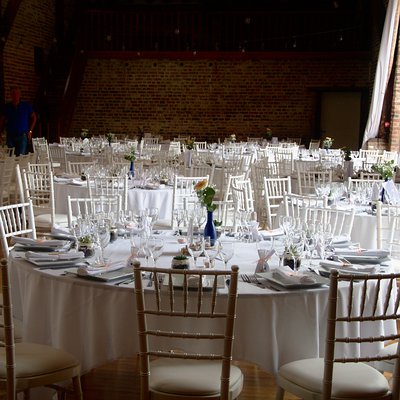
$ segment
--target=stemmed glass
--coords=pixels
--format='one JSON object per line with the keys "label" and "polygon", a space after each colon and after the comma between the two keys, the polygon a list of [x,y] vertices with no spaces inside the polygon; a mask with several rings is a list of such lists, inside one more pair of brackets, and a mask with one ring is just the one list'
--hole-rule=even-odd
{"label": "stemmed glass", "polygon": [[214,244],[210,244],[212,243],[211,239],[209,236],[205,237],[205,254],[207,257],[209,261],[211,269],[215,267],[215,259],[219,253],[220,249],[220,245],[219,241],[215,240],[213,240]]}
{"label": "stemmed glass", "polygon": [[152,208],[146,208],[145,211],[146,216],[149,218],[150,230],[151,232],[153,229],[154,224],[157,220],[159,215],[159,209],[154,207],[150,207]]}
{"label": "stemmed glass", "polygon": [[193,236],[191,242],[188,247],[189,252],[193,258],[194,260],[194,267],[196,268],[197,263],[197,259],[204,251],[204,237],[200,235],[196,235],[198,236]]}
{"label": "stemmed glass", "polygon": [[133,217],[132,210],[121,210],[120,213],[119,218],[124,227],[124,232],[123,236],[125,240],[128,236],[127,232],[130,232],[133,222]]}
{"label": "stemmed glass", "polygon": [[181,224],[184,224],[187,219],[187,211],[183,209],[174,209],[173,211],[173,215],[175,222],[176,220],[177,228],[176,235],[180,236],[181,234],[182,236]]}
{"label": "stemmed glass", "polygon": [[314,224],[310,223],[309,223],[304,226],[304,240],[305,254],[305,258],[308,259],[308,267],[312,267],[312,260],[314,252],[316,248],[317,243],[316,228]]}
{"label": "stemmed glass", "polygon": [[96,225],[95,230],[96,240],[99,246],[101,251],[99,261],[98,259],[99,264],[103,264],[105,263],[104,252],[104,248],[109,244],[110,240],[110,227],[108,221],[103,220],[99,220]]}
{"label": "stemmed glass", "polygon": [[224,242],[220,244],[220,251],[219,253],[225,265],[225,269],[227,269],[228,264],[229,260],[233,257],[234,253],[233,243],[231,242]]}
{"label": "stemmed glass", "polygon": [[150,237],[148,240],[148,248],[150,248],[151,249],[152,257],[154,261],[154,267],[157,267],[157,262],[158,258],[162,255],[164,246],[164,242],[163,239],[154,237]]}

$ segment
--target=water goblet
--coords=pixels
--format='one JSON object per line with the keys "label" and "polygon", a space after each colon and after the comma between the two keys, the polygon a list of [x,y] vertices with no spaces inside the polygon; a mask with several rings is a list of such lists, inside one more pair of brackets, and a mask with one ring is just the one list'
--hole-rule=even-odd
{"label": "water goblet", "polygon": [[128,236],[128,232],[130,234],[131,231],[133,226],[133,215],[132,210],[121,210],[119,215],[119,219],[122,224],[124,227],[124,232],[123,237],[125,240]]}
{"label": "water goblet", "polygon": [[145,209],[145,213],[148,218],[150,226],[150,231],[154,230],[153,229],[154,224],[157,220],[159,215],[159,209],[154,207],[150,207]]}
{"label": "water goblet", "polygon": [[220,247],[219,241],[212,239],[208,236],[204,238],[205,240],[205,249],[204,251],[209,261],[210,267],[213,268],[215,267],[215,259],[219,253],[220,250],[219,245]]}
{"label": "water goblet", "polygon": [[221,242],[220,245],[220,251],[219,253],[223,261],[225,266],[225,270],[226,270],[229,262],[232,257],[233,257],[234,253],[233,243],[231,242]]}
{"label": "water goblet", "polygon": [[204,251],[204,237],[200,235],[196,235],[198,236],[193,236],[189,245],[188,246],[188,250],[192,257],[193,257],[194,263],[194,267],[196,268],[197,263],[197,259]]}
{"label": "water goblet", "polygon": [[105,263],[104,252],[105,247],[109,244],[110,240],[110,227],[107,221],[101,220],[99,220],[96,226],[96,241],[98,245],[100,248],[100,254],[99,261],[98,259],[99,264],[103,264]]}
{"label": "water goblet", "polygon": [[154,267],[157,267],[157,261],[162,254],[163,253],[164,243],[163,239],[154,237],[150,237],[148,240],[148,247],[151,249],[152,257],[154,261]]}

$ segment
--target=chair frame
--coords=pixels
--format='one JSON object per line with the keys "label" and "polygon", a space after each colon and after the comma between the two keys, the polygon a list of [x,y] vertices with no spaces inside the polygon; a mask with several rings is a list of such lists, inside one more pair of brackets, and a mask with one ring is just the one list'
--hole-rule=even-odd
{"label": "chair frame", "polygon": [[68,195],[67,202],[68,227],[72,228],[75,220],[79,218],[83,218],[89,215],[94,215],[98,213],[105,213],[116,212],[115,218],[119,218],[120,212],[122,209],[122,200],[121,195],[117,194],[116,195],[104,196],[105,197],[81,198],[74,198]]}
{"label": "chair frame", "polygon": [[[2,363],[5,363],[5,375],[0,381],[0,391],[6,392],[6,396],[7,400],[17,400],[17,392],[24,391],[25,398],[29,398],[29,389],[37,387],[47,386],[57,390],[59,393],[72,392],[77,400],[83,400],[80,377],[80,365],[78,361],[74,364],[64,366],[62,370],[50,369],[43,370],[40,374],[36,374],[28,367],[37,358],[46,357],[42,352],[54,351],[51,357],[55,358],[58,354],[56,349],[49,346],[37,345],[30,343],[25,343],[21,342],[15,343],[14,338],[14,326],[12,314],[13,312],[12,308],[8,261],[4,258],[0,262],[2,285],[2,295],[3,301],[0,305],[4,316],[4,322],[0,322],[0,326],[4,331],[4,341],[0,341],[0,348],[5,348],[2,352]],[[72,379],[73,387],[72,391],[56,384],[65,380]],[[24,374],[19,378],[17,375],[19,362],[26,362]],[[38,370],[41,367],[34,367]]]}
{"label": "chair frame", "polygon": [[[234,324],[236,311],[238,276],[238,266],[232,266],[231,271],[205,270],[190,270],[155,268],[144,268],[138,263],[134,265],[135,289],[139,342],[140,386],[141,399],[158,398],[177,398],[171,393],[154,393],[150,396],[151,389],[149,381],[151,366],[150,357],[159,357],[171,359],[190,360],[203,360],[221,362],[222,366],[220,386],[220,395],[199,396],[199,397],[187,395],[181,397],[188,400],[198,398],[205,400],[210,399],[229,399],[230,379]],[[150,337],[154,338],[161,337],[165,340],[177,338],[189,341],[203,340],[209,342],[217,341],[222,344],[220,352],[206,352],[202,353],[175,351],[166,345],[159,351],[155,343],[149,347]],[[190,321],[204,321],[208,319],[219,319],[224,321],[224,329],[208,333],[196,331],[191,323],[185,325],[189,332],[178,330],[175,325],[174,330],[157,326],[149,322],[150,317],[168,317],[172,319],[186,318]],[[225,310],[217,306],[219,299],[217,282],[219,277],[230,278],[227,302]],[[151,301],[144,293],[144,289],[142,281],[143,273],[152,273],[155,290],[147,295],[153,297],[155,301]],[[204,297],[203,282],[204,277],[211,278],[211,290],[208,294],[212,304],[207,305],[203,304]],[[182,279],[182,290],[174,288],[173,281],[177,277]],[[197,285],[189,288],[188,278],[197,278]],[[168,284],[160,283],[167,277]],[[190,289],[195,289],[195,293],[189,293]]]}
{"label": "chair frame", "polygon": [[[390,319],[398,320],[400,316],[399,308],[400,296],[396,281],[400,278],[400,274],[360,274],[354,275],[340,273],[336,270],[332,270],[330,277],[327,323],[323,377],[321,394],[310,390],[297,384],[292,371],[290,380],[283,375],[283,370],[287,369],[287,366],[281,367],[278,373],[276,399],[281,400],[286,390],[304,399],[316,399],[328,400],[332,398],[332,390],[335,383],[333,374],[334,366],[338,363],[338,367],[344,363],[353,363],[350,367],[360,369],[361,364],[387,360],[395,360],[395,365],[392,383],[392,390],[378,397],[368,397],[375,400],[380,399],[399,400],[400,378],[399,372],[400,360],[400,345],[397,349],[398,352],[384,355],[377,354],[370,356],[362,355],[355,357],[335,356],[335,348],[338,343],[346,348],[355,344],[382,343],[400,338],[400,334],[383,335],[372,337],[363,336],[360,330],[356,329],[358,334],[347,336],[351,330],[342,329],[346,332],[343,336],[338,335],[336,328],[340,324],[350,328],[350,324],[381,323]],[[339,287],[342,283],[348,285],[348,295],[343,299],[339,292]],[[361,300],[355,294],[355,285],[361,285]],[[343,313],[338,310],[339,299],[344,302]],[[383,299],[379,301],[379,293],[383,293]],[[373,291],[367,295],[367,288]],[[362,385],[360,381],[354,385]],[[345,398],[351,400],[350,396]],[[359,379],[363,378],[358,374]]]}
{"label": "chair frame", "polygon": [[326,207],[304,207],[301,218],[303,221],[307,221],[312,220],[315,224],[319,224],[325,227],[327,224],[331,224],[331,233],[335,236],[347,236],[350,240],[354,221],[355,212],[355,208],[348,210],[342,210],[334,208]]}
{"label": "chair frame", "polygon": [[27,235],[33,239],[36,239],[36,230],[32,202],[29,200],[28,202],[2,206],[0,206],[0,234],[4,255],[8,258],[11,248],[8,242],[12,236],[17,236]]}

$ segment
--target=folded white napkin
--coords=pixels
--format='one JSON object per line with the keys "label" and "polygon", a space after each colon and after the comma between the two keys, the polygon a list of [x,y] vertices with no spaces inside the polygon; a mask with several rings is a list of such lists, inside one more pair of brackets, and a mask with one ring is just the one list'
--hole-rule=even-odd
{"label": "folded white napkin", "polygon": [[19,236],[12,236],[12,243],[15,244],[25,245],[32,246],[37,246],[44,247],[42,246],[51,247],[61,247],[65,245],[65,242],[61,240],[55,239],[35,239]]}
{"label": "folded white napkin", "polygon": [[125,263],[120,261],[112,263],[106,264],[103,266],[98,267],[92,266],[82,266],[78,267],[77,272],[78,275],[83,276],[95,276],[100,274],[117,270],[122,268],[125,267]]}
{"label": "folded white napkin", "polygon": [[79,251],[79,252],[74,251],[61,253],[53,252],[50,253],[42,252],[27,251],[25,255],[27,259],[32,259],[55,260],[53,261],[62,260],[72,260],[81,259],[85,256],[84,252]]}
{"label": "folded white napkin", "polygon": [[67,183],[65,184],[71,183],[73,179],[71,178],[64,177],[60,177],[54,176],[53,178],[54,182],[61,183]]}
{"label": "folded white napkin", "polygon": [[72,179],[70,183],[74,185],[82,186],[87,185],[87,181],[84,181],[80,179]]}
{"label": "folded white napkin", "polygon": [[345,243],[348,243],[350,241],[350,237],[345,235],[343,236],[337,236],[333,237],[332,242],[333,245]]}
{"label": "folded white napkin", "polygon": [[70,229],[65,227],[63,227],[57,224],[54,224],[51,229],[51,233],[54,234],[59,234],[70,235],[71,233]]}
{"label": "folded white napkin", "polygon": [[283,229],[281,228],[276,228],[278,229],[264,230],[260,230],[259,233],[265,240],[265,238],[269,238],[271,237],[284,235]]}
{"label": "folded white napkin", "polygon": [[280,269],[275,269],[273,272],[273,277],[277,280],[281,281],[284,285],[291,284],[302,284],[306,285],[309,284],[313,284],[317,282],[316,278],[310,275],[307,275],[299,273],[294,274],[293,272],[285,272],[284,270]]}
{"label": "folded white napkin", "polygon": [[366,256],[371,257],[384,258],[389,256],[390,252],[386,250],[370,249],[354,249],[336,248],[335,250],[335,254],[346,257],[347,256],[359,256],[361,257]]}
{"label": "folded white napkin", "polygon": [[324,260],[320,262],[320,266],[324,269],[328,271],[332,269],[336,269],[340,271],[357,272],[373,273],[373,272],[377,271],[377,266],[373,265],[361,265],[347,264],[340,261],[339,261]]}

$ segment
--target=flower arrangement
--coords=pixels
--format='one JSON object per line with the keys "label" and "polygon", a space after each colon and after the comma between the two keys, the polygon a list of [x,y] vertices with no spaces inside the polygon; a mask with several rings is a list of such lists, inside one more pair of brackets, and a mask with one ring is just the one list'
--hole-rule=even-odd
{"label": "flower arrangement", "polygon": [[85,128],[82,128],[81,131],[80,135],[82,139],[83,139],[87,138],[89,134],[89,130]]}
{"label": "flower arrangement", "polygon": [[352,151],[346,148],[343,148],[344,161],[351,161],[352,159],[351,152]]}
{"label": "flower arrangement", "polygon": [[265,133],[265,137],[267,140],[271,140],[272,138],[272,130],[271,128],[267,128]]}
{"label": "flower arrangement", "polygon": [[228,139],[228,141],[232,143],[236,142],[236,136],[235,134],[231,134]]}
{"label": "flower arrangement", "polygon": [[327,149],[331,148],[333,144],[334,139],[330,137],[325,137],[325,138],[322,143],[323,143],[323,147]]}
{"label": "flower arrangement", "polygon": [[195,138],[190,136],[185,140],[185,146],[187,150],[193,150],[195,145]]}
{"label": "flower arrangement", "polygon": [[106,138],[109,144],[111,144],[111,142],[112,142],[114,138],[114,134],[110,132],[106,134]]}
{"label": "flower arrangement", "polygon": [[202,206],[206,207],[207,211],[212,212],[216,209],[216,204],[213,204],[213,200],[216,192],[214,188],[210,186],[208,186],[208,184],[207,180],[202,180],[195,184],[194,189],[195,190],[198,197],[199,201]]}
{"label": "flower arrangement", "polygon": [[371,168],[373,172],[379,173],[381,177],[385,180],[388,180],[393,178],[395,170],[394,160],[388,160],[381,163],[374,164]]}
{"label": "flower arrangement", "polygon": [[135,161],[136,157],[136,147],[131,145],[129,153],[127,153],[124,155],[124,159],[133,162],[131,161]]}

